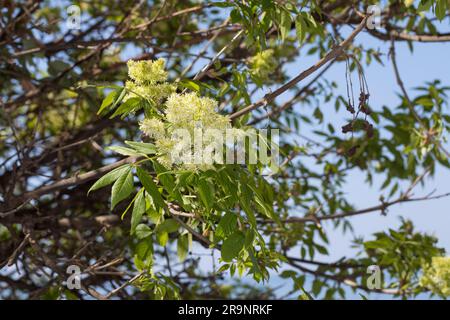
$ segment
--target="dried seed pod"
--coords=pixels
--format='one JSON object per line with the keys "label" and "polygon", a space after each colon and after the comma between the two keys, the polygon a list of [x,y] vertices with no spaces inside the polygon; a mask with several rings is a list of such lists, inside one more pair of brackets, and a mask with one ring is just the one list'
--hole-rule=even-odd
{"label": "dried seed pod", "polygon": [[371,111],[370,107],[364,104],[364,106],[363,104],[360,108],[361,112],[362,112],[367,115],[370,115],[372,111]]}
{"label": "dried seed pod", "polygon": [[373,125],[367,122],[365,124],[365,129],[367,136],[369,139],[373,137],[374,133],[374,130]]}
{"label": "dried seed pod", "polygon": [[356,146],[352,146],[349,150],[348,148],[346,155],[347,154],[348,157],[351,157],[356,153],[357,149],[361,146],[359,145],[354,145]]}
{"label": "dried seed pod", "polygon": [[359,97],[359,101],[362,102],[366,102],[368,99],[370,95],[371,94],[367,93],[361,92]]}
{"label": "dried seed pod", "polygon": [[355,113],[355,110],[351,103],[349,102],[346,106],[347,111],[348,111],[353,114]]}
{"label": "dried seed pod", "polygon": [[366,110],[371,110],[367,107],[368,97],[369,99],[369,94],[367,93],[361,92],[359,98],[359,100],[358,109],[365,113],[367,113],[363,111],[364,107]]}
{"label": "dried seed pod", "polygon": [[353,130],[353,123],[351,122],[343,126],[342,127],[342,133],[352,132]]}

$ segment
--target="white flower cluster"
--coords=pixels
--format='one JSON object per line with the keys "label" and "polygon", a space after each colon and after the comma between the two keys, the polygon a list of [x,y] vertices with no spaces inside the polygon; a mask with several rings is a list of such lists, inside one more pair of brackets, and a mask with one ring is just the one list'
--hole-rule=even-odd
{"label": "white flower cluster", "polygon": [[423,275],[419,283],[424,287],[426,287],[434,293],[441,295],[441,296],[450,297],[450,257],[433,257],[431,265],[425,266]]}
{"label": "white flower cluster", "polygon": [[165,59],[159,59],[155,61],[137,61],[129,60],[127,64],[129,77],[133,80],[126,81],[125,86],[129,93],[126,98],[138,97],[142,97],[155,103],[159,103],[163,99],[175,92],[176,86],[167,82],[168,73],[164,70],[165,64]]}
{"label": "white flower cluster", "polygon": [[151,138],[156,140],[159,139],[163,138],[166,134],[166,130],[165,129],[164,124],[161,120],[154,118],[147,118],[140,122],[140,130],[146,135]]}
{"label": "white flower cluster", "polygon": [[[204,170],[212,168],[213,164],[219,162],[209,157],[204,157],[208,150],[222,150],[223,142],[215,136],[209,134],[201,136],[200,147],[195,140],[199,133],[217,130],[223,134],[227,129],[231,129],[231,123],[229,118],[217,112],[218,104],[216,100],[205,97],[201,97],[196,93],[175,93],[175,86],[167,83],[158,83],[167,79],[167,73],[161,69],[164,65],[164,61],[160,59],[154,62],[133,62],[128,64],[130,77],[135,81],[131,84],[137,92],[145,91],[147,95],[161,99],[168,97],[162,108],[164,115],[160,118],[147,118],[140,122],[140,128],[143,133],[154,141],[159,153],[158,161],[169,169],[174,167],[187,170]],[[171,89],[166,91],[161,89],[162,84]],[[232,129],[233,134],[240,134],[239,129]],[[181,155],[174,158],[174,154]],[[151,76],[151,72],[156,73]]]}
{"label": "white flower cluster", "polygon": [[159,82],[163,82],[167,80],[168,74],[165,70],[165,59],[159,59],[155,61],[147,61],[145,60],[141,61],[137,61],[129,60],[127,63],[128,69],[128,73],[129,77],[139,84],[155,84]]}
{"label": "white flower cluster", "polygon": [[166,103],[166,115],[167,121],[171,123],[174,127],[193,130],[194,124],[200,122],[204,129],[205,128],[226,129],[230,123],[229,117],[221,115],[216,112],[218,105],[217,101],[213,99],[204,97],[200,97],[195,93],[187,93],[185,94],[172,94],[168,99]]}

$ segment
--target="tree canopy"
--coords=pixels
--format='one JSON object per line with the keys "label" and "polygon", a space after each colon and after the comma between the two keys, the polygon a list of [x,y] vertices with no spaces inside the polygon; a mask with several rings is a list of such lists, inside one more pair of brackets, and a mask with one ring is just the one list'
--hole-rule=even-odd
{"label": "tree canopy", "polygon": [[[0,298],[4,299],[132,299],[267,298],[332,299],[345,298],[351,289],[365,298],[374,292],[407,299],[425,293],[443,298],[450,295],[450,261],[436,237],[419,231],[405,213],[400,227],[353,240],[359,254],[333,261],[326,258],[337,243],[329,243],[329,229],[351,234],[353,216],[383,214],[399,204],[445,198],[445,190],[423,195],[413,193],[440,169],[450,168],[447,138],[450,127],[448,61],[443,61],[442,79],[426,82],[414,90],[404,85],[396,51],[398,43],[406,43],[413,54],[417,41],[432,46],[449,40],[450,0],[341,1],[297,0],[196,1],[192,0],[130,1],[2,1],[0,10]],[[383,65],[396,80],[397,105],[382,106],[372,94],[366,70],[375,64]],[[356,171],[380,199],[368,207],[357,207],[347,198],[348,177]],[[337,65],[345,66],[340,82],[328,80],[326,72]],[[71,265],[80,269],[79,287],[68,287]],[[371,286],[370,265],[379,267],[382,286]],[[269,280],[276,275],[283,279],[285,293],[279,294]],[[389,51],[380,50],[374,42],[388,43]],[[374,184],[374,179],[382,179],[380,191]],[[375,40],[358,42],[361,36]]]}

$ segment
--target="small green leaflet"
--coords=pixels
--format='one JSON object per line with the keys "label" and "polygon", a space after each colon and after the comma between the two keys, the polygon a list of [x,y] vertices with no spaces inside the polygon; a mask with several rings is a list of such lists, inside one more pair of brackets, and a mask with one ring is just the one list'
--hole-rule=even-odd
{"label": "small green leaflet", "polygon": [[299,298],[301,300],[314,300],[314,298],[302,287],[300,288],[303,293]]}
{"label": "small green leaflet", "polygon": [[153,182],[152,177],[143,169],[139,167],[137,167],[137,175],[140,181],[150,196],[152,197],[152,198],[157,211],[161,208],[164,208],[165,206],[164,200],[159,192],[157,185]]}
{"label": "small green leaflet", "polygon": [[435,7],[435,13],[437,18],[441,21],[442,21],[445,16],[447,7],[447,0],[437,0]]}
{"label": "small green leaflet", "polygon": [[252,229],[248,229],[245,234],[245,242],[244,244],[245,248],[251,248],[253,247],[253,243],[255,239],[255,233]]}
{"label": "small green leaflet", "polygon": [[231,196],[232,200],[232,201],[237,202],[239,199],[238,194],[237,196],[238,189],[237,185],[234,183],[225,170],[218,170],[217,174],[218,176],[218,181],[221,185],[224,191]]}
{"label": "small green leaflet", "polygon": [[98,114],[99,114],[114,102],[114,101],[118,96],[120,91],[118,90],[113,90],[104,98],[100,107],[97,113]]}
{"label": "small green leaflet", "polygon": [[110,184],[117,180],[125,171],[130,168],[130,165],[126,164],[113,170],[106,174],[94,183],[88,191],[88,195],[91,191],[101,188]]}
{"label": "small green leaflet", "polygon": [[201,92],[199,91],[203,88],[211,90],[215,90],[215,88],[214,87],[210,85],[197,80],[187,79],[182,79],[179,83],[181,86],[194,91]]}
{"label": "small green leaflet", "polygon": [[162,209],[160,210],[156,210],[153,204],[154,202],[151,196],[146,192],[145,195],[147,207],[147,209],[146,213],[148,217],[153,223],[157,225],[161,223],[164,213]]}
{"label": "small green leaflet", "polygon": [[134,251],[135,251],[136,255],[139,259],[139,260],[144,261],[151,257],[153,253],[153,243],[150,237],[139,242]]}
{"label": "small green leaflet", "polygon": [[185,259],[188,253],[189,249],[189,243],[188,234],[186,234],[178,237],[177,242],[177,254],[180,261],[181,262],[183,262]]}
{"label": "small green leaflet", "polygon": [[145,212],[146,210],[146,206],[145,195],[143,191],[144,190],[140,191],[134,203],[131,220],[131,231],[132,235],[134,233],[137,226],[140,222],[142,218],[142,216]]}
{"label": "small green leaflet", "polygon": [[304,42],[306,33],[306,24],[302,16],[300,15],[298,15],[295,22],[296,31],[296,35],[299,42],[301,44]]}
{"label": "small green leaflet", "polygon": [[274,213],[273,208],[272,206],[265,202],[261,194],[257,188],[253,186],[249,185],[250,189],[254,192],[254,199],[260,210],[260,213],[265,215],[269,218],[273,219],[276,222],[280,224],[281,223],[279,217]]}
{"label": "small green leaflet", "polygon": [[249,222],[253,228],[256,228],[256,218],[254,213],[251,207],[251,193],[249,189],[243,180],[241,178],[240,190],[241,188],[241,195],[239,198],[239,202],[246,215]]}
{"label": "small green leaflet", "polygon": [[176,186],[174,176],[173,176],[171,171],[167,171],[163,166],[156,161],[152,161],[153,165],[154,168],[157,174],[157,177],[166,191],[171,195],[171,197],[180,203],[184,203],[183,202],[180,191],[179,190]]}
{"label": "small green leaflet", "polygon": [[141,98],[135,97],[133,98],[128,99],[123,103],[122,103],[110,117],[110,119],[114,118],[119,115],[122,115],[122,119],[123,118],[138,107],[141,102]]}
{"label": "small green leaflet", "polygon": [[131,167],[128,167],[121,175],[116,181],[113,185],[111,195],[111,210],[121,201],[128,197],[132,193],[133,189],[133,177]]}
{"label": "small green leaflet", "polygon": [[363,295],[364,294],[359,293],[359,295],[362,299],[363,300],[368,300],[367,296]]}
{"label": "small green leaflet", "polygon": [[188,79],[183,79],[178,83],[182,86],[188,89],[199,92],[200,90],[200,85],[196,82],[192,80]]}
{"label": "small green leaflet", "polygon": [[227,238],[223,243],[221,250],[221,256],[223,261],[228,262],[232,261],[233,259],[237,257],[240,252],[243,248],[245,243],[245,237],[241,231],[236,231]]}
{"label": "small green leaflet", "polygon": [[122,155],[129,156],[138,156],[142,155],[155,154],[156,152],[156,148],[154,144],[140,142],[126,141],[125,143],[133,148],[129,148],[121,146],[112,146],[105,149],[110,150],[111,150]]}
{"label": "small green leaflet", "polygon": [[107,147],[106,150],[110,150],[125,156],[139,156],[140,154],[134,150],[126,147],[118,146],[109,146],[111,147]]}
{"label": "small green leaflet", "polygon": [[215,235],[220,238],[225,238],[231,234],[236,230],[237,226],[237,215],[233,213],[229,212],[228,211],[221,219],[216,229]]}
{"label": "small green leaflet", "polygon": [[135,231],[138,239],[143,239],[149,237],[152,233],[152,231],[149,226],[148,226],[144,224],[138,224]]}
{"label": "small green leaflet", "polygon": [[156,233],[157,239],[159,245],[164,246],[166,245],[169,239],[169,234],[166,232],[161,231]]}
{"label": "small green leaflet", "polygon": [[289,11],[285,10],[281,10],[280,14],[281,14],[280,24],[281,38],[284,41],[287,37],[290,31],[291,27],[291,17]]}
{"label": "small green leaflet", "polygon": [[112,109],[114,109],[117,105],[121,103],[127,92],[127,89],[126,91],[124,87],[120,92],[119,96],[118,97],[114,102],[111,108]]}
{"label": "small green leaflet", "polygon": [[156,152],[156,148],[154,144],[150,143],[139,142],[129,141],[125,141],[125,145],[126,144],[131,147],[139,153],[146,154],[146,155],[151,154],[155,154]]}
{"label": "small green leaflet", "polygon": [[165,232],[170,233],[175,232],[178,230],[179,226],[178,222],[176,220],[172,219],[165,219],[159,226],[158,224],[157,231],[160,232]]}
{"label": "small green leaflet", "polygon": [[212,207],[214,203],[214,197],[213,186],[208,183],[205,179],[200,179],[198,182],[198,190],[200,197],[202,201],[206,207],[208,209],[212,208]]}
{"label": "small green leaflet", "polygon": [[[258,261],[255,256],[252,248],[251,247],[248,251],[248,253],[253,264],[252,268],[251,268],[254,275],[259,274],[262,272],[260,267],[258,263]],[[256,277],[255,280],[259,282],[259,281]],[[257,277],[260,278],[262,277]]]}

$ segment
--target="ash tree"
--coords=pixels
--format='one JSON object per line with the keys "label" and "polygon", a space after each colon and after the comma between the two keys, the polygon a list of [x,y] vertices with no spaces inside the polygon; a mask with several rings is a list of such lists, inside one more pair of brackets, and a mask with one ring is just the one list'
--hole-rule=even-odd
{"label": "ash tree", "polygon": [[[411,298],[421,294],[444,298],[450,295],[450,261],[434,236],[422,232],[408,218],[408,211],[397,205],[446,197],[445,190],[422,194],[438,170],[449,170],[447,135],[450,127],[447,62],[442,60],[442,79],[424,81],[417,89],[405,86],[395,47],[406,43],[413,54],[417,41],[433,46],[450,40],[445,28],[449,21],[450,2],[446,0],[334,1],[255,0],[241,1],[26,1],[1,1],[0,12],[0,298],[6,299],[145,299],[256,298],[340,299],[353,292],[369,299],[374,292],[387,297]],[[383,106],[371,91],[368,67],[383,64],[386,76],[396,80],[397,104]],[[389,228],[361,238],[351,224],[355,216],[375,215],[381,220],[391,209],[403,215],[399,228]],[[350,177],[356,173],[379,200],[362,208],[348,198]],[[356,255],[332,261],[327,257],[338,245],[356,247]],[[355,236],[351,244],[329,242],[331,232]],[[337,67],[342,81],[331,81],[326,73]],[[71,270],[80,271],[75,282]],[[379,274],[367,272],[374,265]]]}

